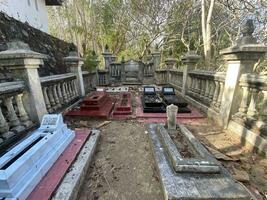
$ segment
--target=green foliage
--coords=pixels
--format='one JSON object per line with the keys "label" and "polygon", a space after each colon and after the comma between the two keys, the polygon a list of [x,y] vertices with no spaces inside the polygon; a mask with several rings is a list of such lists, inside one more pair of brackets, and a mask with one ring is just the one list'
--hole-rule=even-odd
{"label": "green foliage", "polygon": [[95,70],[98,66],[99,60],[98,62],[98,57],[95,51],[89,51],[86,55],[85,61],[84,64],[84,69],[88,71],[92,71]]}

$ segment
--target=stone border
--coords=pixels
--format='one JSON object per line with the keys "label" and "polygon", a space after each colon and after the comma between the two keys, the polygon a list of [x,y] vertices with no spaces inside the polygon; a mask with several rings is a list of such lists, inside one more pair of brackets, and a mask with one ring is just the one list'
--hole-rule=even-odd
{"label": "stone border", "polygon": [[168,157],[171,162],[172,166],[177,173],[181,172],[204,173],[219,173],[220,171],[220,166],[219,166],[217,161],[213,159],[211,159],[211,157],[207,151],[195,138],[184,126],[179,127],[181,131],[181,132],[195,150],[198,154],[201,157],[197,158],[183,158],[177,148],[167,131],[163,126],[164,125],[158,125],[157,128],[157,132],[162,143],[167,153]]}
{"label": "stone border", "polygon": [[73,200],[77,198],[80,187],[84,180],[86,176],[87,171],[91,162],[97,146],[100,136],[100,131],[96,130],[93,130],[90,136],[88,141],[85,144],[78,156],[76,160],[71,167],[59,186],[54,195],[51,199],[54,200]]}
{"label": "stone border", "polygon": [[207,199],[226,200],[234,199],[239,200],[245,200],[256,199],[247,189],[247,188],[238,182],[234,180],[227,170],[222,167],[221,173],[217,174],[190,173],[175,173],[168,160],[165,149],[160,141],[160,139],[156,132],[156,128],[157,124],[149,124],[149,140],[152,148],[156,166],[159,173],[159,177],[162,184],[165,200],[192,199],[202,199],[209,200]]}

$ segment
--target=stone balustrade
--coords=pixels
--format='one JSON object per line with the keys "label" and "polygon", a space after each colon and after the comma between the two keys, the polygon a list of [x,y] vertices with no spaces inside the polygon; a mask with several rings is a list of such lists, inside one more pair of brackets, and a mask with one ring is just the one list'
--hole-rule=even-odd
{"label": "stone balustrade", "polygon": [[84,88],[86,93],[90,93],[88,92],[92,91],[93,88],[96,88],[96,72],[92,72],[84,71],[81,73],[83,74]]}
{"label": "stone balustrade", "polygon": [[167,84],[168,82],[168,74],[166,69],[159,69],[155,71],[155,74],[156,84],[161,85]]}
{"label": "stone balustrade", "polygon": [[47,111],[50,113],[52,113],[64,107],[69,104],[75,100],[79,97],[79,93],[78,91],[76,75],[73,73],[67,73],[65,74],[57,75],[42,77],[40,79],[41,84],[44,98]]}
{"label": "stone balustrade", "polygon": [[98,70],[97,73],[97,85],[100,86],[107,86],[109,83],[109,71],[107,70]]}
{"label": "stone balustrade", "polygon": [[143,73],[144,77],[153,77],[154,75],[154,68],[153,63],[149,63],[145,65],[144,66],[144,72]]}
{"label": "stone balustrade", "polygon": [[214,72],[199,70],[196,70],[189,72],[188,89],[189,90],[185,93],[194,99],[201,102],[206,105],[210,106],[212,108],[216,111],[219,112],[221,105],[222,97],[224,89],[225,79],[225,73],[218,72]]}
{"label": "stone balustrade", "polygon": [[25,104],[23,100],[27,93],[25,85],[23,81],[15,81],[17,82],[12,82],[0,83],[0,146],[10,139],[16,136],[19,136],[20,133],[32,127],[33,123],[30,118],[26,108],[25,109]]}
{"label": "stone balustrade", "polygon": [[267,136],[267,76],[265,75],[247,74],[243,74],[240,79],[239,84],[239,85],[242,89],[242,94],[240,106],[239,105],[238,111],[233,117],[234,119],[239,121],[239,122],[243,123],[247,126],[253,126],[256,128],[266,136]]}
{"label": "stone balustrade", "polygon": [[182,71],[175,69],[170,69],[169,72],[169,83],[174,86],[174,87],[180,91],[182,90],[183,82],[183,71]]}

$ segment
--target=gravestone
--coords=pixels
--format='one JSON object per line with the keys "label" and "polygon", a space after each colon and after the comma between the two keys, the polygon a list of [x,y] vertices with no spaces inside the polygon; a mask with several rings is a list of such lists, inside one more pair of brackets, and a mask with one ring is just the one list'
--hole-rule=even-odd
{"label": "gravestone", "polygon": [[61,154],[75,137],[74,132],[67,128],[67,125],[63,121],[62,114],[54,114],[52,115],[44,115],[40,128],[35,131],[27,138],[17,145],[7,153],[0,158],[0,198],[25,200],[32,191],[46,174]]}
{"label": "gravestone", "polygon": [[162,98],[159,97],[156,92],[155,87],[151,86],[145,86],[143,90],[142,102],[143,110],[144,113],[165,113],[166,111],[165,105],[162,99]]}
{"label": "gravestone", "polygon": [[176,130],[176,123],[177,117],[178,107],[172,104],[168,106],[167,107],[167,121],[168,129],[171,130]]}
{"label": "gravestone", "polygon": [[142,70],[140,65],[139,62],[132,60],[131,60],[124,63],[124,84],[142,84],[141,77],[142,76],[141,72]]}

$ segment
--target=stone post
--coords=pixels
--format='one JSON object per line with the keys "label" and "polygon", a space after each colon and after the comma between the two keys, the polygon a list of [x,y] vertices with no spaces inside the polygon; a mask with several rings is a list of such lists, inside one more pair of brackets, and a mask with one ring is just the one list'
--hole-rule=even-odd
{"label": "stone post", "polygon": [[70,71],[73,73],[75,73],[77,78],[77,82],[79,94],[81,96],[85,96],[85,90],[83,77],[82,70],[81,68],[84,63],[84,59],[79,56],[78,52],[70,52],[68,57],[65,57],[64,60],[67,66],[70,67]]}
{"label": "stone post", "polygon": [[154,71],[160,69],[161,55],[161,51],[160,53],[156,47],[156,49],[153,53],[152,51],[152,55],[153,63]]}
{"label": "stone post", "polygon": [[171,47],[169,50],[169,56],[165,61],[165,63],[167,71],[167,82],[169,83],[171,78],[170,71],[170,69],[174,69],[174,67],[176,63],[176,59],[172,58],[172,54],[173,54]]}
{"label": "stone post", "polygon": [[113,58],[112,59],[113,56],[111,52],[109,52],[109,49],[107,45],[106,45],[104,53],[102,53],[103,57],[104,57],[105,69],[105,70],[109,70],[110,64],[111,63]]}
{"label": "stone post", "polygon": [[24,80],[28,86],[29,92],[28,97],[27,95],[28,105],[27,106],[31,119],[38,119],[38,122],[41,122],[43,115],[48,113],[47,112],[46,106],[43,94],[38,71],[39,66],[44,64],[43,60],[46,56],[31,50],[28,45],[20,41],[16,41],[8,43],[8,50],[0,52],[0,68],[2,68],[10,71],[13,77],[18,80]]}
{"label": "stone post", "polygon": [[168,130],[176,130],[177,117],[178,107],[172,104],[168,106],[167,107],[167,120]]}
{"label": "stone post", "polygon": [[186,65],[183,72],[183,82],[182,91],[182,95],[185,96],[188,88],[189,86],[189,72],[195,69],[196,64],[202,56],[197,55],[195,51],[189,51],[184,55],[186,56],[182,57],[182,62]]}
{"label": "stone post", "polygon": [[249,73],[253,73],[253,68],[256,63],[264,56],[267,50],[267,47],[261,44],[257,44],[256,39],[252,35],[254,31],[254,26],[252,20],[248,20],[242,29],[243,37],[237,41],[237,43],[235,46],[225,49],[220,52],[224,59],[227,64],[227,71],[225,81],[225,85],[222,97],[220,112],[222,119],[223,127],[227,128],[231,115],[237,112],[242,98],[242,90],[239,86],[239,82],[241,74]]}

